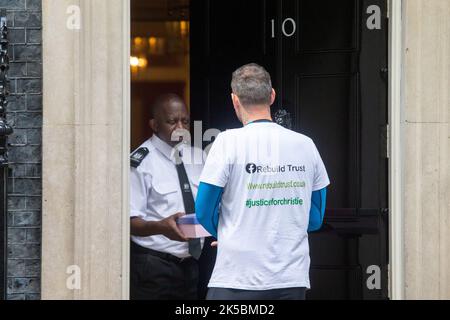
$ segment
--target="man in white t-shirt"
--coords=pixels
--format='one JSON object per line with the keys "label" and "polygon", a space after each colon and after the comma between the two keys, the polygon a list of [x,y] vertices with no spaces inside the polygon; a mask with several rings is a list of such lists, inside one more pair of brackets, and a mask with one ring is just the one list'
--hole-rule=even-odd
{"label": "man in white t-shirt", "polygon": [[310,287],[309,277],[310,259],[309,255],[308,232],[320,229],[323,219],[326,197],[326,188],[330,183],[325,167],[313,141],[308,137],[282,127],[272,121],[270,107],[276,99],[270,76],[264,68],[255,64],[248,64],[233,72],[232,87],[232,99],[236,115],[243,124],[243,128],[226,131],[218,135],[210,151],[202,173],[196,203],[196,215],[201,224],[218,239],[218,253],[213,273],[209,283],[208,299],[233,300],[246,299],[304,299],[306,290]]}

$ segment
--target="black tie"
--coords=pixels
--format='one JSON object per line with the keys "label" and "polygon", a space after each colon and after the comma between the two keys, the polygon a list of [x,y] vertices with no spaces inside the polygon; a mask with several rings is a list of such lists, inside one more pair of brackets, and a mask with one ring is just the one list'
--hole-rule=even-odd
{"label": "black tie", "polygon": [[[176,164],[176,168],[178,175],[180,186],[182,193],[183,201],[186,214],[190,214],[195,213],[195,205],[194,200],[189,181],[185,168],[180,156],[179,152],[175,151]],[[189,252],[194,259],[198,260],[201,254],[201,243],[199,237],[194,239],[189,239],[188,244],[189,242]]]}

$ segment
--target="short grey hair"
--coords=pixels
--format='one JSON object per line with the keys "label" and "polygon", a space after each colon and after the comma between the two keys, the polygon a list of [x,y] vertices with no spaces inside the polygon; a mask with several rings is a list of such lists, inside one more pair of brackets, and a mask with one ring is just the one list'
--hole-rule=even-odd
{"label": "short grey hair", "polygon": [[232,76],[231,87],[234,94],[237,95],[240,101],[243,106],[262,105],[270,105],[271,101],[272,85],[270,74],[261,66],[255,63],[251,63],[243,66],[234,71]]}

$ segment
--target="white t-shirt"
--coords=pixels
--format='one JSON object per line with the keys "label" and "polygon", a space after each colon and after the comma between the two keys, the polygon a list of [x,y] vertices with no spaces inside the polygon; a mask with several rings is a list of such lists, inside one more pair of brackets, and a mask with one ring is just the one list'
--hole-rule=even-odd
{"label": "white t-shirt", "polygon": [[218,135],[210,151],[200,179],[201,182],[224,187],[218,226],[218,254],[209,287],[229,288],[248,290],[265,290],[298,287],[310,288],[309,275],[310,260],[307,230],[308,226],[312,192],[325,188],[330,182],[323,162],[312,140],[303,135],[269,122],[256,122],[239,129],[229,130]]}

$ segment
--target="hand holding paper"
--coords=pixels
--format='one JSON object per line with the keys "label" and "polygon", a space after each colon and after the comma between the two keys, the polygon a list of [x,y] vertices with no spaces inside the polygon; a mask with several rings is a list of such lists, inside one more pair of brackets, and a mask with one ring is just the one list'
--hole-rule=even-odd
{"label": "hand holding paper", "polygon": [[177,223],[178,227],[184,235],[185,237],[190,238],[200,238],[207,237],[211,236],[198,221],[195,214],[190,214],[178,218]]}

